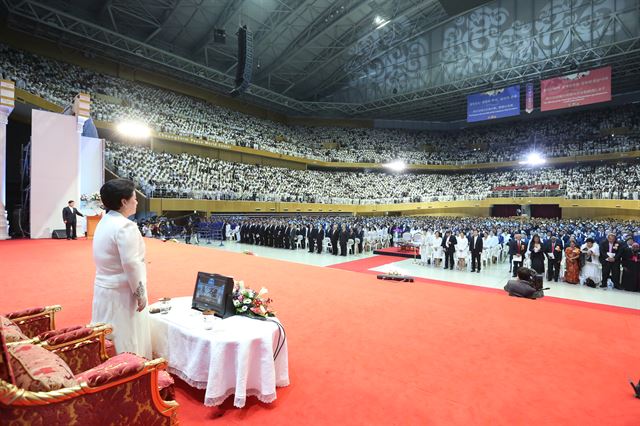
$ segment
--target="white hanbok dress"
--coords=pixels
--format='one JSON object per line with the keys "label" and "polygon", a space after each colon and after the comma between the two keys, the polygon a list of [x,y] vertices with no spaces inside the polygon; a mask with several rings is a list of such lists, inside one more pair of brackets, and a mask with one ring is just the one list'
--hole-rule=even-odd
{"label": "white hanbok dress", "polygon": [[[602,266],[599,260],[599,245],[594,243],[590,250],[594,253],[592,254],[587,254],[586,257],[584,267],[581,268],[580,273],[580,281],[583,285],[586,279],[591,278],[596,284],[600,284],[602,280]],[[581,246],[581,252],[587,250],[587,246],[586,243]]]}
{"label": "white hanbok dress", "polygon": [[457,236],[456,253],[456,258],[459,259],[467,259],[467,258],[469,254],[469,245],[468,240],[466,236],[462,235],[463,236]]}
{"label": "white hanbok dress", "polygon": [[93,243],[93,255],[96,268],[92,309],[92,322],[103,322],[113,325],[113,332],[110,336],[114,343],[117,353],[130,352],[151,359],[151,341],[148,307],[140,312],[137,311],[137,298],[135,294],[141,285],[146,299],[147,277],[145,259],[145,244],[136,224],[116,211],[110,211],[101,219],[96,228]]}

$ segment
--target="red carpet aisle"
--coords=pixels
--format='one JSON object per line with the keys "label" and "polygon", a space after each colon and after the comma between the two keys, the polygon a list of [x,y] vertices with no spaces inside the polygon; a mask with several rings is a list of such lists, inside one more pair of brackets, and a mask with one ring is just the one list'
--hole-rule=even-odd
{"label": "red carpet aisle", "polygon": [[[324,425],[613,425],[638,426],[640,417],[640,401],[633,398],[626,378],[640,376],[640,310],[604,309],[583,304],[543,303],[512,298],[500,293],[479,291],[460,286],[444,286],[418,282],[411,284],[378,281],[370,274],[302,265],[196,247],[148,241],[150,298],[191,294],[196,270],[211,271],[237,276],[253,287],[267,286],[288,332],[292,386],[278,391],[278,400],[270,406],[252,400],[248,407],[239,411],[227,403],[221,408],[206,408],[201,405],[202,394],[182,386],[178,390],[181,423],[187,425],[209,420],[215,424]],[[89,241],[0,241],[0,266],[2,285],[0,312],[42,304],[62,303],[65,308],[60,316],[60,326],[89,321],[93,267]]]}

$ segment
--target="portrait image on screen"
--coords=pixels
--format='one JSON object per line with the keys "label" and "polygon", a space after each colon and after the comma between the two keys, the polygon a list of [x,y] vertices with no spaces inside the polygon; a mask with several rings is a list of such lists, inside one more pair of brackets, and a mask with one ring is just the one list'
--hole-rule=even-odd
{"label": "portrait image on screen", "polygon": [[217,274],[199,272],[197,278],[193,295],[192,308],[202,311],[207,310],[213,310],[221,316],[225,315],[226,302],[233,289],[233,278]]}

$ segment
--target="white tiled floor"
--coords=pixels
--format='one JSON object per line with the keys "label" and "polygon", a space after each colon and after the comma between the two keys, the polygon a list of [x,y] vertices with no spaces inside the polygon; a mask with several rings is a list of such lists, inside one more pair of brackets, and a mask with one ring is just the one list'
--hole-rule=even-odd
{"label": "white tiled floor", "polygon": [[[485,267],[480,274],[468,271],[446,270],[429,265],[425,266],[418,263],[411,259],[401,260],[389,256],[389,263],[372,269],[377,272],[384,272],[395,271],[412,276],[465,284],[494,288],[503,288],[509,278],[508,265],[504,263]],[[201,244],[202,246],[236,252],[250,251],[258,256],[318,266],[328,266],[373,256],[371,253],[345,257],[335,256],[322,252],[322,254],[310,253],[306,250],[289,250],[243,244],[228,240],[221,248],[218,241],[209,245]],[[545,282],[545,287],[551,287],[544,294],[548,296],[630,308],[640,309],[640,293],[633,293],[612,289],[595,289],[579,285],[573,285],[560,282]]]}

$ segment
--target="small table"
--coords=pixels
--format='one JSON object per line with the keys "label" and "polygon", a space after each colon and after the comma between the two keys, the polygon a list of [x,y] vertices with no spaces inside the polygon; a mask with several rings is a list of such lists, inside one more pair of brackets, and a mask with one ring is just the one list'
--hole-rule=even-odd
{"label": "small table", "polygon": [[278,325],[270,321],[261,321],[238,315],[223,319],[211,317],[210,329],[205,329],[205,320],[201,312],[191,309],[192,297],[181,297],[170,300],[171,310],[166,314],[150,314],[152,344],[154,357],[162,357],[167,360],[169,372],[179,377],[193,387],[206,390],[204,404],[208,406],[221,405],[228,396],[235,394],[234,406],[241,408],[245,405],[247,396],[255,396],[264,403],[272,403],[276,398],[276,387],[289,386],[287,341],[285,341],[275,362],[273,358],[280,333]]}

